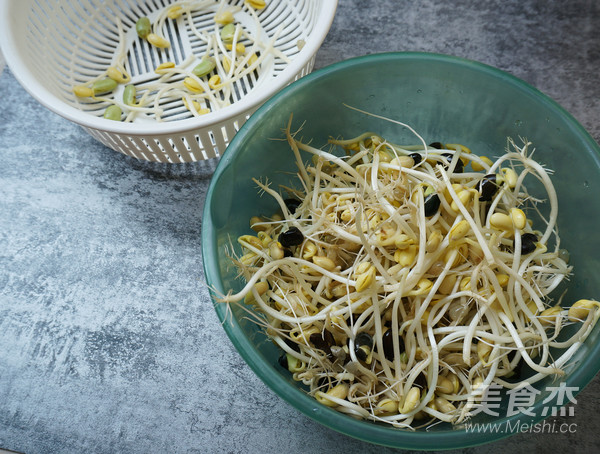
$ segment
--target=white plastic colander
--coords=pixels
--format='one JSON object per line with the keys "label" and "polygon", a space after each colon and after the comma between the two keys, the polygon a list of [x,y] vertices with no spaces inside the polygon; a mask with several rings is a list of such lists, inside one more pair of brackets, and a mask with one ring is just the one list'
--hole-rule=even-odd
{"label": "white plastic colander", "polygon": [[[85,101],[73,95],[73,87],[94,77],[113,65],[120,46],[124,44],[125,56],[124,65],[134,85],[158,79],[154,70],[160,63],[171,61],[180,64],[192,55],[201,56],[207,47],[198,36],[198,32],[215,26],[214,18],[216,10],[225,3],[238,8],[244,7],[244,0],[216,0],[205,9],[192,15],[192,24],[186,16],[166,21],[161,33],[172,43],[168,49],[156,49],[137,36],[135,25],[138,18],[146,16],[152,19],[169,5],[185,3],[166,0],[0,0],[0,43],[8,66],[24,88],[43,105],[58,114],[80,125],[95,138],[110,148],[142,160],[170,163],[191,162],[220,156],[241,126],[258,107],[279,90],[312,70],[315,56],[331,25],[337,6],[337,0],[266,0],[266,8],[256,11],[260,22],[260,30],[256,30],[256,22],[243,9],[234,15],[243,28],[266,42],[273,41],[280,54],[263,60],[259,67],[236,82],[231,92],[229,105],[202,116],[193,116],[180,99],[167,99],[160,106],[163,112],[159,122],[151,115],[139,115],[134,122],[118,122],[101,118],[107,103]],[[119,39],[118,21],[122,24],[123,41]]]}

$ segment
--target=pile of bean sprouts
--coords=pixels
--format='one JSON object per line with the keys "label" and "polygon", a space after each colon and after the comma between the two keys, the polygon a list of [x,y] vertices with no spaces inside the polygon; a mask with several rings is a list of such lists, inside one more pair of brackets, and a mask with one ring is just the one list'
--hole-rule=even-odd
{"label": "pile of bean sprouts", "polygon": [[[532,143],[508,140],[506,150],[494,160],[474,153],[462,144],[427,143],[407,125],[417,138],[415,146],[399,146],[370,131],[348,140],[331,139],[329,150],[317,149],[291,132],[291,118],[285,134],[297,162],[301,190],[287,187],[275,191],[268,183],[255,179],[260,191],[272,196],[279,209],[273,214],[258,213],[249,221],[254,233],[238,237],[243,253],[231,256],[246,283],[241,292],[224,296],[219,300],[226,303],[240,302],[284,353],[280,362],[321,403],[353,416],[412,429],[436,422],[460,423],[466,419],[481,401],[485,389],[494,383],[510,389],[523,385],[520,368],[526,364],[532,371],[526,381],[530,385],[548,376],[561,376],[567,363],[595,325],[600,313],[594,300],[580,300],[565,310],[549,294],[571,274],[567,253],[561,247],[557,231],[557,197],[548,170],[533,158]],[[526,178],[537,179],[546,192],[544,200],[530,196],[524,183]],[[557,340],[563,326],[579,323],[578,329],[568,340]],[[304,163],[300,152],[311,153],[312,161]],[[553,357],[550,348],[562,349],[559,357]],[[540,210],[541,204],[549,204],[549,210]]]}
{"label": "pile of bean sprouts", "polygon": [[[204,46],[205,50],[201,55],[191,54],[178,64],[164,61],[156,67],[154,77],[149,81],[133,83],[125,67],[128,52],[126,46],[126,34],[120,19],[116,17],[119,43],[111,64],[106,70],[81,85],[74,86],[74,91],[81,103],[101,103],[105,105],[118,107],[124,115],[121,119],[126,122],[134,121],[142,114],[157,121],[168,121],[170,116],[164,116],[166,107],[172,111],[176,105],[188,110],[188,115],[198,117],[231,105],[240,95],[236,82],[250,75],[257,78],[261,67],[269,59],[275,59],[283,64],[289,64],[289,58],[275,46],[283,27],[274,30],[268,40],[263,39],[264,32],[255,8],[265,8],[265,2],[247,0],[237,6],[230,5],[228,0],[180,0],[161,9],[152,24],[151,33],[162,43],[160,47],[170,47],[170,43],[163,37],[166,20],[183,20],[187,28]],[[93,92],[95,84],[109,78],[121,84],[132,84],[135,88],[134,102],[127,102],[121,95],[122,90],[113,89],[107,94]],[[214,12],[213,26],[199,29],[194,20],[197,13],[206,14]],[[253,19],[255,33],[235,21],[235,14],[243,11]],[[202,60],[210,60],[214,67],[207,75],[199,76],[193,70]],[[234,30],[230,39],[224,41],[221,31],[229,24],[234,24]],[[299,48],[304,43],[298,42]],[[179,119],[180,115],[173,118]]]}

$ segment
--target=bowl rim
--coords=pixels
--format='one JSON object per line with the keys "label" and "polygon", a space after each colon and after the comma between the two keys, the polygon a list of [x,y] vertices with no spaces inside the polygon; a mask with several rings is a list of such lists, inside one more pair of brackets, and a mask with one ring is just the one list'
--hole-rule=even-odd
{"label": "bowl rim", "polygon": [[18,47],[17,40],[20,23],[15,17],[14,10],[29,12],[29,8],[10,0],[0,0],[0,46],[7,66],[23,88],[42,105],[60,116],[85,128],[135,137],[152,136],[164,136],[219,126],[226,122],[252,112],[272,96],[291,82],[315,55],[328,33],[335,16],[338,0],[329,0],[317,3],[321,8],[318,14],[310,37],[297,55],[284,69],[281,73],[268,84],[268,88],[254,90],[241,100],[215,112],[210,115],[169,122],[127,123],[117,122],[90,115],[66,103],[39,83],[29,70],[26,59],[17,52]]}
{"label": "bowl rim", "polygon": [[[201,241],[204,272],[213,305],[223,327],[234,346],[249,366],[264,383],[281,398],[296,409],[317,422],[336,431],[363,441],[389,447],[418,450],[442,450],[466,448],[494,442],[518,433],[467,432],[464,428],[440,432],[410,432],[357,420],[319,404],[313,398],[284,380],[274,379],[268,371],[273,368],[265,367],[262,355],[249,343],[243,343],[235,334],[241,329],[236,319],[228,323],[225,306],[215,301],[214,283],[221,284],[216,259],[218,252],[214,239],[215,232],[212,225],[212,201],[217,201],[216,185],[225,170],[241,150],[237,143],[242,143],[271,108],[295,92],[319,79],[326,78],[331,74],[358,65],[368,64],[372,65],[386,61],[416,61],[449,64],[484,73],[535,97],[560,117],[564,124],[574,130],[584,144],[600,157],[600,147],[580,123],[558,103],[530,84],[502,70],[484,63],[446,54],[423,52],[382,52],[350,58],[319,69],[287,86],[261,106],[241,128],[218,163],[209,186],[203,211]],[[595,361],[596,367],[579,367],[571,373],[568,383],[579,387],[577,392],[581,392],[597,374],[600,369],[600,361]],[[500,417],[493,422],[500,424],[514,424],[524,418],[520,412],[516,415]],[[529,417],[531,424],[538,423],[546,418],[536,414],[536,418]],[[584,365],[593,364],[593,355],[587,355]],[[532,408],[540,409],[541,402],[537,402]],[[596,344],[595,350],[600,350],[600,344]]]}

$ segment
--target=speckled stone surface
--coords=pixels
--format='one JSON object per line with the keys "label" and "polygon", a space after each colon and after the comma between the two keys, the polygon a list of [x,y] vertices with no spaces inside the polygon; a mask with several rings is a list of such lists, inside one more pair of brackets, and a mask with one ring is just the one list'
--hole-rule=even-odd
{"label": "speckled stone surface", "polygon": [[[395,451],[370,445],[324,428],[285,404],[256,377],[233,348],[214,313],[204,282],[200,250],[201,212],[216,161],[169,167],[140,162],[103,147],[78,127],[43,108],[23,90],[6,67],[0,78],[0,448],[27,453],[329,453],[382,453]],[[553,1],[527,0],[466,1],[340,0],[336,19],[316,59],[316,69],[349,57],[384,51],[428,51],[456,55],[496,66],[536,86],[571,112],[597,141],[600,137],[600,4],[594,0]],[[504,441],[459,451],[465,453],[522,452],[600,452],[600,381],[597,377],[579,396],[573,417],[550,419],[576,425],[576,433],[518,434]]]}

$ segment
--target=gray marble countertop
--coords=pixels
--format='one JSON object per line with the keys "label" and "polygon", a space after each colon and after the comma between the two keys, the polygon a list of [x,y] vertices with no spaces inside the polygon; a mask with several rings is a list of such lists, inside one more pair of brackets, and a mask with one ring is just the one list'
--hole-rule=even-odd
{"label": "gray marble countertop", "polygon": [[[186,165],[166,166],[137,161],[102,146],[81,129],[40,106],[19,85],[7,67],[0,78],[0,448],[26,453],[243,453],[382,453],[394,451],[368,444],[326,429],[296,411],[270,391],[245,364],[226,336],[214,312],[204,282],[200,249],[201,215],[207,189],[217,161]],[[572,113],[598,142],[600,138],[600,3],[594,0],[395,1],[340,0],[333,26],[316,58],[316,69],[349,57],[384,51],[423,51],[450,54],[494,65],[534,85]],[[600,452],[600,381],[597,377],[578,397],[574,416],[567,418],[574,433],[522,433],[495,443],[459,452]]]}

